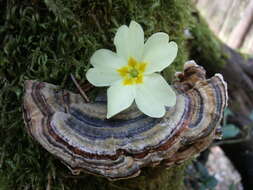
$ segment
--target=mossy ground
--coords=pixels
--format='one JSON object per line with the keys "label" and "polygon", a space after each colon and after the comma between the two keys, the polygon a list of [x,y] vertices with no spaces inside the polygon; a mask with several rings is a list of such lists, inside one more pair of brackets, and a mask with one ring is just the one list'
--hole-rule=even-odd
{"label": "mossy ground", "polygon": [[[34,190],[45,189],[49,183],[51,190],[62,189],[83,189],[87,190],[96,189],[111,189],[105,179],[84,175],[74,178],[62,163],[47,152],[37,143],[28,136],[24,129],[24,123],[22,117],[22,101],[24,80],[31,79],[53,83],[69,89],[75,89],[70,77],[71,72],[81,84],[86,84],[85,73],[90,66],[89,59],[93,52],[100,48],[108,48],[114,50],[113,37],[118,27],[123,24],[129,24],[132,19],[143,25],[146,37],[156,32],[161,31],[168,33],[171,40],[175,40],[179,47],[178,55],[171,67],[163,72],[164,76],[170,81],[175,71],[182,69],[182,65],[189,58],[189,45],[183,31],[188,28],[192,29],[197,28],[194,32],[197,36],[201,35],[192,18],[191,6],[187,0],[108,0],[104,1],[94,0],[23,0],[1,0],[0,25],[0,112],[0,190],[19,189],[30,189]],[[194,48],[206,38],[199,37],[193,47]],[[175,170],[171,170],[164,177],[172,179],[172,175]]]}

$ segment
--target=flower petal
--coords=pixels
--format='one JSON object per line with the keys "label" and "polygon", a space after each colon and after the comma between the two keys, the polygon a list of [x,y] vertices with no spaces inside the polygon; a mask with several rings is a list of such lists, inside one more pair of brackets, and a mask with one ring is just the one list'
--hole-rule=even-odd
{"label": "flower petal", "polygon": [[116,50],[117,54],[127,60],[128,59],[129,51],[128,45],[129,41],[128,40],[129,33],[129,29],[126,25],[122,25],[117,31],[114,38],[114,45],[116,46]]}
{"label": "flower petal", "polygon": [[146,85],[149,89],[152,89],[152,93],[154,96],[158,101],[166,106],[170,106],[171,107],[175,105],[176,101],[176,94],[169,84],[166,81],[160,74],[154,73],[150,75],[148,75],[144,78]]}
{"label": "flower petal", "polygon": [[169,39],[169,36],[165,33],[160,32],[154,34],[149,38],[145,44],[144,49],[142,60],[143,61],[149,63],[146,72],[148,74],[155,72],[159,72],[161,71],[172,63],[175,58],[176,57],[178,48],[176,43],[172,42],[168,43]]}
{"label": "flower petal", "polygon": [[143,52],[144,44],[144,33],[142,28],[139,24],[132,20],[128,28],[126,25],[121,26],[116,33],[114,40],[114,43],[116,47],[117,53],[120,56],[124,58],[127,60],[131,57],[136,58],[134,59],[140,60]]}
{"label": "flower petal", "polygon": [[122,81],[118,81],[114,83],[113,83],[111,87],[107,90],[107,102],[108,100],[107,107],[107,118],[109,118],[124,110],[130,106],[133,102],[135,97],[135,86],[133,85],[123,85]]}
{"label": "flower petal", "polygon": [[100,49],[95,52],[90,59],[90,62],[94,67],[103,68],[117,69],[127,64],[127,61],[118,56],[117,54],[109,50],[105,49]]}
{"label": "flower petal", "polygon": [[176,95],[175,93],[163,78],[161,75],[154,73],[153,74],[145,76],[143,85],[138,85],[136,89],[136,95],[135,99],[137,106],[142,112],[151,117],[162,117],[165,113],[165,106],[174,106],[176,102]]}
{"label": "flower petal", "polygon": [[113,70],[97,67],[99,68],[92,68],[87,71],[86,76],[87,80],[92,84],[95,86],[108,86],[112,84],[114,82],[121,79],[120,75],[119,75],[114,68]]}

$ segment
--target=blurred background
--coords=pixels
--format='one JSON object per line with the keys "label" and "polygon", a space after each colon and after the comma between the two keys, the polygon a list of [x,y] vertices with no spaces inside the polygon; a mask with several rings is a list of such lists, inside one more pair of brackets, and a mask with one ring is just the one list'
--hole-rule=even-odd
{"label": "blurred background", "polygon": [[[207,162],[204,162],[204,166],[207,168],[209,175],[215,177],[216,184],[209,179],[206,183],[207,185],[202,189],[230,190],[252,189],[251,179],[247,177],[252,176],[253,169],[244,169],[247,168],[252,168],[252,153],[248,150],[252,150],[253,146],[252,141],[252,130],[250,130],[253,117],[252,111],[249,115],[251,119],[248,124],[249,132],[251,136],[240,138],[238,134],[242,133],[242,128],[248,128],[246,127],[238,127],[235,121],[241,115],[235,111],[233,112],[230,108],[234,106],[230,103],[229,107],[225,112],[222,125],[223,127],[223,138],[224,142],[221,142],[220,146],[214,146],[209,150],[200,156],[200,163],[203,163],[203,158],[206,153]],[[253,51],[253,0],[193,0],[198,10],[208,24],[210,28],[219,39],[223,43],[242,55],[252,57]],[[253,63],[252,61],[241,61],[251,67],[252,67]],[[252,80],[252,75],[247,79]],[[233,98],[233,96],[230,92],[229,96]],[[239,61],[234,58],[238,65]],[[242,180],[244,185],[240,184]],[[252,143],[244,143],[248,141]],[[229,84],[231,88],[232,83]],[[248,69],[249,72],[252,69]],[[234,75],[238,75],[235,72]],[[226,139],[228,140],[226,144]]]}
{"label": "blurred background", "polygon": [[253,0],[211,0],[213,1],[207,0],[195,0],[197,7],[208,23],[210,27],[219,38],[228,45],[233,48],[239,48],[242,52],[247,53],[253,53]]}

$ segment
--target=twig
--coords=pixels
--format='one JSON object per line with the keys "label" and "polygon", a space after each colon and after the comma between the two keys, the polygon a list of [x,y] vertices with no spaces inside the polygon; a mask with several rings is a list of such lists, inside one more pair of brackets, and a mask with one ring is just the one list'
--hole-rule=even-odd
{"label": "twig", "polygon": [[246,126],[246,130],[245,132],[244,130],[245,134],[243,137],[235,139],[230,139],[218,141],[213,143],[212,146],[217,146],[225,144],[232,144],[244,142],[250,139],[251,138],[250,131],[250,127],[248,126]]}
{"label": "twig", "polygon": [[234,139],[221,141],[215,142],[210,146],[217,146],[225,144],[232,144],[239,143],[247,141],[247,139],[243,138],[239,138],[241,139]]}
{"label": "twig", "polygon": [[81,88],[79,84],[78,84],[76,80],[72,74],[70,74],[72,80],[78,89],[82,97],[84,98],[85,102],[90,102],[89,98],[88,97],[85,93]]}
{"label": "twig", "polygon": [[102,29],[99,22],[98,21],[95,15],[93,14],[91,14],[91,16],[93,20],[95,23],[95,24],[99,30],[100,31],[102,31]]}

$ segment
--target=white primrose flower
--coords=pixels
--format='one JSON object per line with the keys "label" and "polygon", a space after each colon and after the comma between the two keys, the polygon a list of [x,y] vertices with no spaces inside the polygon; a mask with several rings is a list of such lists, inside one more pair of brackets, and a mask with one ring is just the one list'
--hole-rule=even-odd
{"label": "white primrose flower", "polygon": [[129,107],[135,101],[138,109],[148,116],[158,118],[164,116],[165,112],[165,106],[174,106],[176,101],[176,94],[161,75],[157,73],[161,71],[171,64],[176,57],[178,48],[176,42],[169,42],[169,36],[165,33],[159,32],[154,34],[144,43],[144,33],[142,27],[134,21],[131,21],[129,27],[125,25],[122,26],[118,29],[114,38],[114,42],[117,54],[107,49],[97,50],[91,57],[90,62],[94,68],[89,69],[86,74],[87,80],[95,86],[110,86],[107,91],[107,99],[108,103],[107,108],[107,118],[109,118]]}

